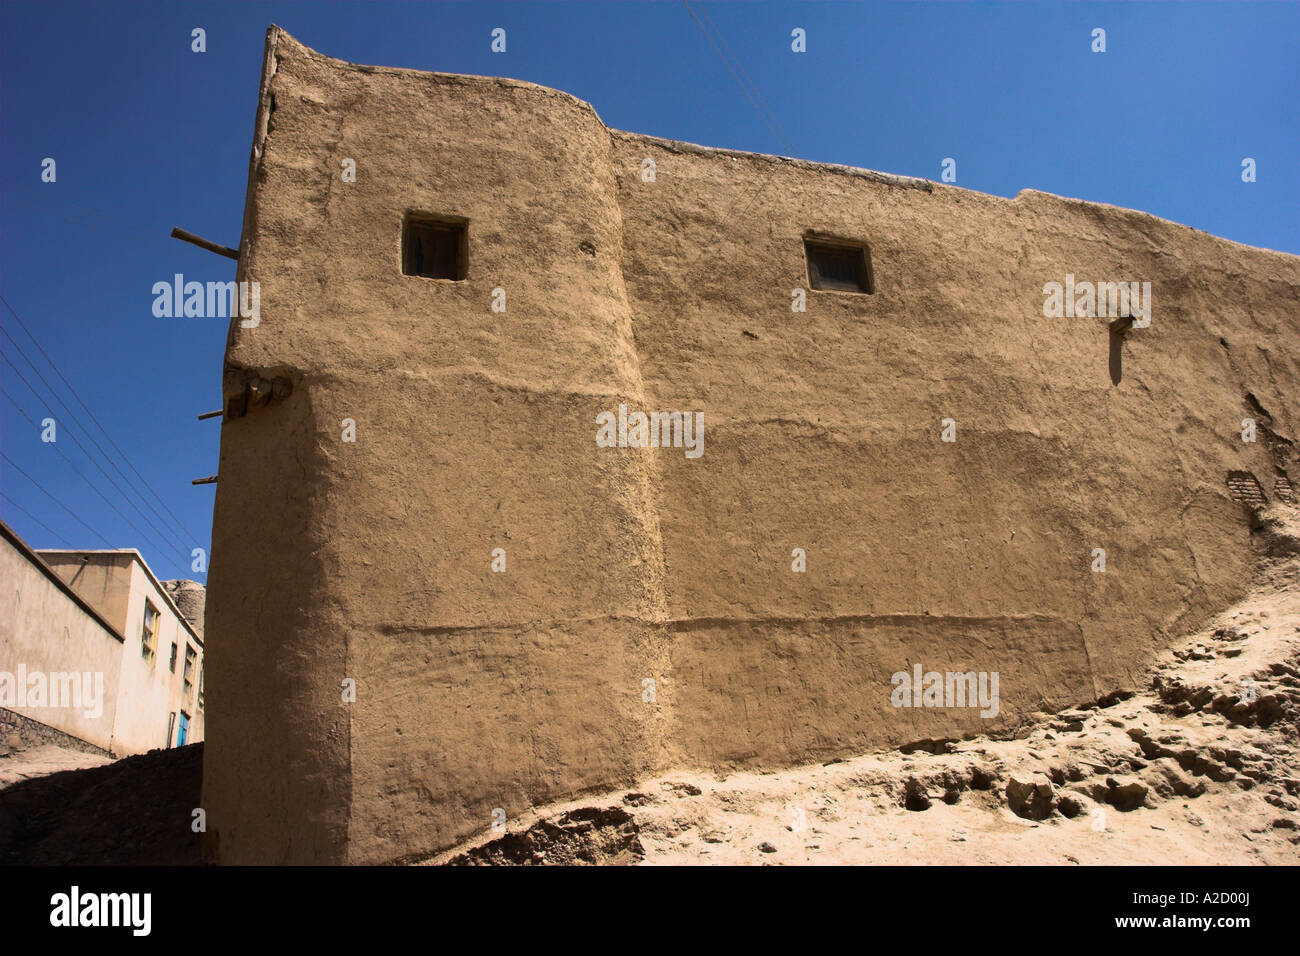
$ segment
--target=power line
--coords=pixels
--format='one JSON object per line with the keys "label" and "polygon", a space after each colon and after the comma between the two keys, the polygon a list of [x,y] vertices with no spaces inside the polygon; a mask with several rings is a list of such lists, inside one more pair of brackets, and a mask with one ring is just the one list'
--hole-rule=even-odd
{"label": "power line", "polygon": [[[107,453],[103,449],[95,439],[90,431],[61,398],[56,391],[45,378],[30,358],[7,330],[0,326],[0,334],[3,334],[13,345],[28,364],[34,373],[68,414],[72,421],[76,423],[108,464],[114,468],[126,484],[130,486],[131,482]],[[149,524],[151,528],[163,538],[171,537],[171,543],[178,545],[182,553],[186,550],[184,542],[176,537],[175,532],[168,528],[166,532],[154,525],[135,504],[133,498],[128,497],[128,500],[132,505],[140,516]],[[149,502],[140,495],[145,504],[164,525],[167,524],[165,520]],[[8,361],[12,368],[14,367],[12,361],[5,357],[5,361]],[[24,383],[28,385],[29,389],[33,387],[23,378]],[[138,493],[138,489],[132,487],[132,491]],[[75,434],[69,433],[76,442]],[[82,447],[83,452],[85,451],[84,447],[78,442],[79,447]],[[37,398],[44,403],[38,393]],[[34,394],[36,394],[34,389],[32,389]],[[23,376],[19,373],[21,379]],[[87,451],[87,457],[90,457]],[[113,487],[117,487],[115,483]]]}
{"label": "power line", "polygon": [[[709,30],[696,14],[688,0],[682,0],[684,5],[726,67],[772,133],[789,148],[792,156],[798,158],[797,152],[784,133],[783,129],[766,103],[734,53],[730,54],[754,91],[752,96],[746,85],[732,68],[726,57],[711,36]],[[767,177],[760,181],[749,197],[741,211],[741,215],[747,212],[763,189],[769,184],[778,167],[774,162]],[[693,269],[698,263],[703,253],[701,248],[686,266],[688,285],[693,281],[694,275]],[[701,5],[701,11],[725,48],[730,52],[731,49]],[[722,220],[724,223],[732,221],[738,203],[733,203]],[[758,101],[764,103],[761,108]],[[767,115],[771,116],[770,122]]]}
{"label": "power line", "polygon": [[165,501],[138,471],[133,464],[130,457],[118,446],[55,363],[9,303],[0,294],[0,301],[14,318],[79,404],[86,412],[108,442],[126,462],[128,466],[144,486],[154,497],[172,520],[183,536],[188,536],[192,542],[199,540],[175,515],[167,505]]}
{"label": "power line", "polygon": [[[688,12],[700,28],[728,71],[759,114],[764,123],[778,140],[790,150],[792,156],[797,155],[794,147],[773,112],[768,106],[750,77],[701,4],[700,13],[708,22],[708,28],[697,16],[689,1],[683,0]],[[710,34],[710,28],[716,35],[718,40],[726,50],[726,56]],[[735,70],[727,58],[728,54],[734,62]],[[735,72],[738,68],[744,79]]]}
{"label": "power line", "polygon": [[[73,216],[29,199],[9,193],[8,198],[21,203],[29,207],[79,225],[83,225],[109,232],[116,232],[140,242],[172,248],[176,248],[155,235],[122,220],[111,217],[92,209],[65,202],[61,204],[93,218],[115,224],[109,226]],[[10,183],[0,183],[0,189],[9,190],[20,189],[35,196],[39,191],[30,188]]]}
{"label": "power line", "polygon": [[[112,486],[137,512],[145,522],[154,532],[158,536],[153,543],[163,543],[161,550],[165,553],[173,547],[173,544],[166,541],[166,538],[155,525],[153,525],[134,502],[133,498],[121,489],[89,453],[76,437],[75,433],[68,429],[68,435],[76,446],[80,449],[87,459],[108,481]],[[45,401],[41,397],[17,368],[12,361],[7,355],[0,353],[0,358],[9,365],[38,400],[45,408],[48,414],[52,416],[54,415],[53,411]],[[3,393],[19,411],[34,427],[39,429],[34,420],[25,413],[25,412],[7,392]],[[57,452],[66,459],[71,467],[72,461],[66,457],[58,447],[56,443],[51,443]],[[147,536],[131,522],[131,527],[140,535],[143,541]],[[183,544],[180,549],[181,553],[184,553]],[[124,514],[123,519],[129,521]],[[104,501],[108,502],[106,496]],[[114,507],[114,511],[118,510]]]}
{"label": "power line", "polygon": [[[56,443],[50,443],[53,450],[67,463],[74,473],[78,475],[116,514],[118,514],[139,537],[142,542],[147,540],[148,536],[140,529],[124,514],[82,473],[77,469],[71,460],[63,452]],[[37,424],[13,398],[7,391],[0,387],[0,392],[19,412],[34,428],[40,428]],[[0,356],[18,373],[20,378],[23,378],[25,384],[28,384],[29,390],[31,387],[23,377],[7,356]],[[165,555],[170,551],[170,546],[164,545],[160,550],[160,556]],[[106,478],[108,477],[93,459],[87,454],[87,458],[95,465]],[[75,435],[72,435],[73,440],[81,449],[85,454],[85,450],[76,439]],[[122,492],[109,477],[109,481],[121,494]],[[48,405],[46,405],[47,411],[50,411]],[[39,402],[41,396],[37,395]],[[172,563],[176,563],[174,559]],[[154,544],[158,543],[155,540]]]}
{"label": "power line", "polygon": [[[137,534],[142,542],[148,541],[148,536],[142,531],[107,498],[87,477],[78,470],[70,458],[58,447],[57,443],[50,443],[53,449],[68,465],[73,472],[80,478],[115,512]],[[7,391],[0,387],[0,392],[19,413],[25,419],[35,428],[40,428],[35,422],[13,398]],[[170,551],[170,547],[164,546],[161,550],[161,555],[165,555]],[[103,535],[97,532],[93,532],[99,537],[107,542]],[[31,478],[19,469],[20,473],[35,483]],[[6,460],[13,464],[11,460],[6,457]],[[75,436],[72,436],[75,444],[76,441]],[[4,361],[9,361],[6,356]],[[10,366],[13,367],[11,361]],[[84,447],[82,450],[85,453]],[[91,464],[94,464],[93,459]],[[15,469],[18,466],[14,465]],[[21,372],[19,374],[21,379]],[[155,544],[158,542],[152,542]],[[38,395],[38,400],[40,400]]]}
{"label": "power line", "polygon": [[[41,373],[35,364],[22,348],[7,330],[0,326],[0,334],[3,334],[10,341],[27,363],[34,373],[42,383],[49,391],[51,395],[62,407],[67,412],[70,419],[78,425],[100,454],[109,465],[113,467],[118,474],[129,487],[131,486],[130,480],[122,471],[113,460],[103,449],[95,439],[89,428],[84,424],[60,397],[55,389]],[[154,514],[156,518],[166,526],[166,521],[143,495],[139,495]],[[179,545],[182,551],[186,549],[183,541],[176,537],[174,532],[170,528],[166,528],[166,534],[171,536],[173,543]],[[132,505],[146,522],[150,521],[133,503]],[[162,535],[162,530],[155,526],[150,522],[151,527]],[[35,390],[24,378],[23,381],[36,394]],[[38,393],[36,398],[44,404],[43,398],[42,400]],[[132,486],[132,491],[138,493],[138,489]],[[6,359],[12,367],[13,365],[12,360]],[[87,452],[87,457],[90,457]],[[20,372],[20,379],[22,376]],[[16,372],[16,366],[14,366]]]}
{"label": "power line", "polygon": [[55,538],[67,545],[71,549],[75,549],[75,546],[69,541],[15,501],[7,495],[0,491],[0,498],[6,501],[13,507],[21,512]]}
{"label": "power line", "polygon": [[90,526],[56,497],[49,492],[0,450],[0,458],[21,475],[26,478],[39,490],[70,515],[84,527],[111,549],[114,547],[105,536]]}
{"label": "power line", "polygon": [[[21,319],[8,303],[0,297],[6,307],[15,318],[50,366],[60,378],[87,413],[94,421],[106,438],[134,471],[134,467],[125,453],[113,443],[111,438],[66,378]],[[109,462],[128,485],[132,484],[127,477],[98,443],[85,425],[59,397],[57,392],[41,374],[32,361],[13,337],[0,326],[0,331],[10,340],[50,392],[59,402],[72,418],[82,429],[100,453]],[[147,496],[140,494],[141,498],[160,521],[166,525],[166,521],[148,501]],[[190,534],[173,514],[173,522],[182,537]],[[153,494],[157,498],[159,497],[142,477],[136,472],[137,476]],[[166,509],[165,503],[159,498],[159,502]],[[185,545],[181,541],[182,551]],[[138,489],[133,488],[137,493]]]}

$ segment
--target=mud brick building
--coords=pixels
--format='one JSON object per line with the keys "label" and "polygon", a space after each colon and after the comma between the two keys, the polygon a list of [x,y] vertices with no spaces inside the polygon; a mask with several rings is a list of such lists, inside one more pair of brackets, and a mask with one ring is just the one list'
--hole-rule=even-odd
{"label": "mud brick building", "polygon": [[[1289,494],[1300,382],[1300,257],[1240,245],[1139,212],[1026,191],[1011,199],[857,169],[690,145],[608,129],[588,103],[524,82],[352,65],[314,53],[273,27],[266,48],[237,277],[261,283],[260,322],[233,322],[224,364],[225,404],[208,604],[208,716],[204,792],[210,850],[220,862],[328,863],[414,860],[487,830],[494,816],[680,768],[775,767],[1013,727],[1027,713],[1069,706],[1131,686],[1160,648],[1243,595],[1251,578],[1251,495]],[[1044,285],[1068,280],[1151,282],[1150,326],[1126,330],[1103,316],[1045,317]],[[619,408],[703,413],[704,453],[597,445],[596,417]],[[891,706],[891,674],[924,668],[1000,674],[999,711]],[[1243,418],[1258,422],[1258,441],[1242,441]]]}

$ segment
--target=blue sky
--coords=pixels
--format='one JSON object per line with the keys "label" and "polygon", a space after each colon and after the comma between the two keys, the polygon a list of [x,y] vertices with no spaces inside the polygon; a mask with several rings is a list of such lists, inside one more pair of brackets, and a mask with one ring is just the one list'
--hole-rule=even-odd
{"label": "blue sky", "polygon": [[[151,286],[178,273],[200,281],[233,279],[234,263],[168,238],[177,225],[229,246],[237,246],[265,28],[274,21],[323,54],[363,63],[520,78],[567,91],[592,103],[609,126],[709,145],[779,153],[939,180],[943,158],[956,159],[957,185],[1008,197],[1028,188],[1136,208],[1245,243],[1300,254],[1300,3],[1174,4],[694,3],[697,16],[715,28],[783,132],[773,134],[683,3],[189,2],[95,4],[0,2],[0,291],[21,321],[0,305],[0,385],[0,515],[35,547],[106,547],[138,547],[160,577],[191,576],[189,550],[208,547],[214,488],[189,482],[217,471],[219,423],[195,415],[219,408],[225,319],[155,319]],[[59,440],[45,444],[34,421],[55,417]],[[506,29],[506,53],[490,52],[491,30]],[[791,52],[791,30],[806,30],[807,53]],[[206,30],[206,53],[191,52],[193,28]],[[1241,182],[1244,157],[1256,160],[1257,182]],[[1092,30],[1106,29],[1106,53],[1092,53]],[[40,181],[44,158],[56,159],[56,182]]]}

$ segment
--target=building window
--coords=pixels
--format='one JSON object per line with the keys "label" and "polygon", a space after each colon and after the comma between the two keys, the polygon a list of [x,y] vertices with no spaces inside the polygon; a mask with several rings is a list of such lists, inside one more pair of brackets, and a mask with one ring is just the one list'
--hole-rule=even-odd
{"label": "building window", "polygon": [[841,240],[804,238],[809,280],[812,288],[818,290],[874,294],[874,284],[868,247],[864,244]]}
{"label": "building window", "polygon": [[184,691],[187,696],[193,691],[193,674],[197,656],[196,651],[191,647],[187,645],[186,650],[183,676],[184,686]]}
{"label": "building window", "polygon": [[467,221],[409,214],[404,221],[402,236],[402,272],[407,275],[438,279],[464,280],[468,272],[468,252]]}
{"label": "building window", "polygon": [[178,656],[178,646],[176,642],[171,643],[171,649],[169,663],[169,671],[174,674],[175,672]]}
{"label": "building window", "polygon": [[179,725],[177,733],[177,741],[176,745],[179,747],[185,745],[187,741],[190,716],[181,710],[179,717]]}
{"label": "building window", "polygon": [[151,661],[155,660],[157,635],[159,624],[159,612],[146,598],[142,631],[142,658]]}

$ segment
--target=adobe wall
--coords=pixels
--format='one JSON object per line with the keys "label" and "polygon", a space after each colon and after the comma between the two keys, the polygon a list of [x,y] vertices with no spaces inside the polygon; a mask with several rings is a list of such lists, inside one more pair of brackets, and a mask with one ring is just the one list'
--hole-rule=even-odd
{"label": "adobe wall", "polygon": [[[1221,240],[1141,213],[1025,191],[1014,201],[870,172],[690,146],[608,130],[590,106],[560,92],[514,81],[354,66],[316,54],[272,28],[256,126],[238,278],[262,283],[257,327],[232,322],[206,622],[209,641],[204,799],[213,856],[228,863],[378,862],[424,856],[489,828],[492,817],[675,768],[775,767],[916,741],[1013,728],[1022,716],[1131,686],[1159,647],[1243,594],[1252,576],[1249,512],[1228,494],[1228,471],[1252,471],[1269,494],[1295,435],[1300,258]],[[1122,382],[1111,384],[1106,319],[1044,319],[1042,286],[1066,277],[1152,282],[1152,325],[1125,337]],[[401,219],[410,210],[469,219],[469,278],[457,282],[401,274]],[[919,663],[927,669],[1000,672],[1000,711],[893,708],[890,675]],[[806,313],[791,312],[791,289],[808,286],[802,236],[811,231],[869,242],[877,291],[872,296],[810,291]],[[641,410],[703,411],[706,450],[598,448],[595,416],[622,403]],[[1255,445],[1239,440],[1246,414],[1267,426]],[[807,573],[791,572],[791,549],[807,550]],[[942,418],[956,420],[957,442],[940,442]],[[1107,573],[1089,570],[1096,547],[1107,549]],[[506,550],[507,573],[491,572],[491,550]],[[356,183],[340,181],[342,159],[356,159]],[[507,291],[506,313],[491,311],[494,288]],[[356,702],[342,701],[342,680],[356,681]],[[342,442],[343,419],[355,421],[356,442]],[[642,181],[643,159],[655,160],[655,182]]]}
{"label": "adobe wall", "polygon": [[[0,724],[34,747],[44,743],[69,744],[62,736],[83,741],[97,752],[114,752],[114,723],[121,692],[119,684],[124,639],[101,614],[91,612],[58,585],[53,572],[5,525],[0,531],[0,665],[6,691],[0,698]],[[34,674],[40,674],[40,697],[32,699],[19,687]],[[75,675],[77,689],[64,682],[64,675]],[[22,695],[11,700],[9,694]]]}

